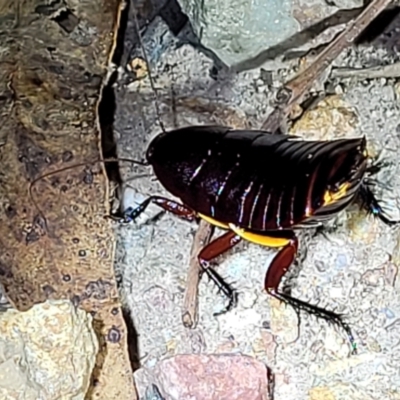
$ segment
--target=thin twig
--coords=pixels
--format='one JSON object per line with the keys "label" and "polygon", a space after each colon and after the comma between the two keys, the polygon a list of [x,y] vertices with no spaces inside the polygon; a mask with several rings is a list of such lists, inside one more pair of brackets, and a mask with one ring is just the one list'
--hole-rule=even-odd
{"label": "thin twig", "polygon": [[185,327],[193,328],[197,325],[198,319],[198,288],[201,270],[198,260],[198,254],[203,247],[209,243],[213,232],[212,226],[208,223],[202,220],[201,219],[196,233],[194,237],[190,255],[189,271],[188,271],[186,288],[183,308],[182,313],[182,320]]}
{"label": "thin twig", "polygon": [[332,70],[331,75],[332,77],[343,78],[354,78],[360,80],[367,79],[390,78],[400,78],[400,62],[396,62],[396,63],[388,65],[362,68],[336,68]]}
{"label": "thin twig", "polygon": [[323,50],[312,64],[298,75],[282,87],[278,94],[277,100],[279,104],[268,117],[262,126],[262,129],[271,132],[275,132],[280,128],[282,121],[285,121],[287,116],[295,105],[300,103],[314,83],[346,47],[350,46],[361,33],[389,4],[393,0],[373,0],[353,21],[348,23],[347,27]]}

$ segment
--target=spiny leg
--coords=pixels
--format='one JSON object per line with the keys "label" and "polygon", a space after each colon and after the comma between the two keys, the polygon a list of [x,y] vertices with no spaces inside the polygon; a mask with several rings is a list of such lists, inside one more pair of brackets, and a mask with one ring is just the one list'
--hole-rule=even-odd
{"label": "spiny leg", "polygon": [[359,195],[362,202],[364,208],[370,213],[377,217],[383,222],[387,225],[392,226],[400,223],[400,220],[392,220],[386,216],[381,206],[373,193],[368,185],[368,181],[361,184],[359,191]]}
{"label": "spiny leg", "polygon": [[386,160],[382,160],[378,161],[378,160],[380,156],[378,155],[379,156],[375,157],[371,160],[373,162],[367,167],[366,172],[367,176],[371,176],[375,175],[381,171],[383,169],[391,165],[393,163]]}
{"label": "spiny leg", "polygon": [[228,231],[228,232],[217,238],[211,242],[201,250],[198,256],[199,263],[202,269],[215,284],[221,292],[222,292],[229,298],[229,304],[224,310],[213,315],[220,315],[225,313],[237,306],[237,292],[227,283],[224,280],[214,269],[210,267],[210,261],[228,251],[240,242],[241,238],[232,231]]}
{"label": "spiny leg", "polygon": [[137,207],[136,208],[128,207],[122,214],[118,215],[114,215],[108,216],[111,218],[119,222],[124,223],[129,223],[135,220],[145,211],[148,206],[152,203],[162,208],[166,211],[170,212],[178,216],[183,219],[190,221],[194,221],[196,217],[195,212],[187,207],[170,199],[159,196],[150,196]]}
{"label": "spiny leg", "polygon": [[386,216],[379,202],[371,190],[371,186],[377,184],[383,186],[380,182],[374,181],[371,177],[379,172],[386,167],[392,164],[391,162],[385,160],[377,161],[378,156],[373,163],[367,168],[366,172],[366,176],[363,181],[360,187],[359,194],[359,198],[361,201],[364,208],[368,212],[379,218],[381,221],[390,226],[400,223],[400,220],[392,220]]}
{"label": "spiny leg", "polygon": [[353,354],[357,354],[357,347],[353,335],[349,326],[343,321],[341,315],[307,303],[301,300],[294,298],[278,289],[281,281],[283,277],[293,262],[295,261],[298,249],[298,239],[292,232],[292,237],[288,242],[286,246],[282,248],[274,258],[267,272],[265,279],[265,290],[272,296],[290,305],[295,309],[298,314],[301,311],[305,311],[327,321],[335,324],[341,327],[346,333],[351,344]]}

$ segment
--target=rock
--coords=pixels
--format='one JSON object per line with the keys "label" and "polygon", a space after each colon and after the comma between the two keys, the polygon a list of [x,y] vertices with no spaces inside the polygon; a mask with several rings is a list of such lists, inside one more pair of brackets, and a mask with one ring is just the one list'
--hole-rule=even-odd
{"label": "rock", "polygon": [[22,312],[15,310],[9,310],[0,314],[0,399],[39,400],[61,399],[83,400],[89,387],[90,379],[98,348],[97,338],[92,327],[92,316],[81,309],[77,309],[68,301],[46,301],[48,302],[36,305],[28,311]]}
{"label": "rock", "polygon": [[323,387],[313,387],[310,391],[309,396],[309,400],[335,400],[336,398],[329,388],[327,387],[321,386]]}
{"label": "rock", "polygon": [[267,367],[262,363],[251,357],[243,355],[177,355],[177,356],[161,361],[152,369],[142,368],[136,371],[134,375],[139,396],[143,398],[150,387],[156,386],[165,400],[244,400],[270,400],[269,392],[272,381],[268,382],[269,376]]}
{"label": "rock", "polygon": [[327,140],[344,137],[350,137],[355,134],[355,130],[359,123],[358,117],[354,109],[348,103],[344,101],[340,95],[333,95],[327,97],[318,103],[315,108],[306,111],[302,117],[296,122],[290,132],[291,134],[310,139]]}
{"label": "rock", "polygon": [[286,344],[292,343],[297,340],[299,335],[298,318],[296,312],[293,307],[288,306],[283,302],[280,301],[275,298],[271,297],[270,299],[271,313],[271,330],[281,343]]}
{"label": "rock", "polygon": [[228,66],[254,57],[271,46],[276,45],[297,32],[299,28],[297,21],[292,16],[292,5],[290,0],[273,0],[256,2],[251,0],[208,0],[200,2],[196,0],[181,0],[179,3],[191,22],[197,35],[201,36],[203,45],[213,50]]}

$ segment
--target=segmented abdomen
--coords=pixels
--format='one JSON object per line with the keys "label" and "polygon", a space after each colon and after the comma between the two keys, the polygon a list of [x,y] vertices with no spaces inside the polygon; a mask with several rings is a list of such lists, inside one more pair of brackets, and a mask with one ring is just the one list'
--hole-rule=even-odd
{"label": "segmented abdomen", "polygon": [[[255,231],[286,229],[303,223],[322,221],[331,217],[344,208],[353,200],[366,167],[365,139],[347,139],[331,141],[304,141],[285,135],[270,134],[258,131],[240,131],[222,127],[190,127],[164,134],[154,140],[148,150],[148,160],[153,165],[156,175],[165,188],[194,210],[225,223],[230,223]],[[348,183],[347,188],[341,196],[332,201],[328,194]]]}

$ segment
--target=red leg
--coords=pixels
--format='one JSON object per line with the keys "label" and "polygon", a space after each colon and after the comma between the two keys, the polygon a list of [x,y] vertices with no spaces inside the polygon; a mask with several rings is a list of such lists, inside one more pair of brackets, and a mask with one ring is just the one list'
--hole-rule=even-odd
{"label": "red leg", "polygon": [[167,211],[172,213],[177,216],[188,221],[195,221],[196,215],[194,211],[184,205],[163,197],[153,196],[152,198],[152,202]]}
{"label": "red leg", "polygon": [[356,345],[350,328],[342,319],[340,315],[316,306],[314,306],[303,301],[292,297],[278,290],[280,283],[283,277],[293,263],[296,262],[296,258],[298,249],[298,240],[294,233],[292,238],[287,245],[280,250],[273,260],[267,272],[265,279],[265,290],[272,296],[290,305],[295,309],[298,314],[301,311],[305,311],[329,322],[331,322],[343,328],[347,335],[352,347],[353,354],[357,353]]}
{"label": "red leg", "polygon": [[203,270],[211,280],[215,283],[219,290],[225,294],[229,299],[229,305],[222,311],[213,315],[219,315],[225,313],[233,308],[237,305],[237,292],[227,283],[224,280],[214,269],[210,267],[210,261],[234,247],[234,246],[240,242],[241,238],[232,231],[228,231],[228,232],[217,238],[211,242],[201,250],[198,256],[199,263]]}
{"label": "red leg", "polygon": [[277,254],[271,263],[268,269],[265,279],[265,290],[273,296],[273,292],[277,291],[280,283],[283,277],[291,265],[294,261],[296,257],[298,249],[298,242],[297,237],[293,235],[293,237],[286,246],[281,249]]}
{"label": "red leg", "polygon": [[205,269],[209,267],[209,262],[213,259],[221,255],[229,250],[233,247],[240,242],[241,238],[232,231],[228,231],[228,232],[217,238],[204,247],[199,253],[198,258],[200,265]]}
{"label": "red leg", "polygon": [[183,219],[190,221],[194,221],[196,217],[196,213],[192,210],[185,206],[172,200],[163,197],[157,196],[152,196],[148,198],[137,207],[135,208],[129,207],[120,215],[108,216],[111,218],[120,222],[128,223],[133,221],[138,218],[140,214],[144,212],[147,207],[152,203],[159,206],[165,210],[174,214]]}

